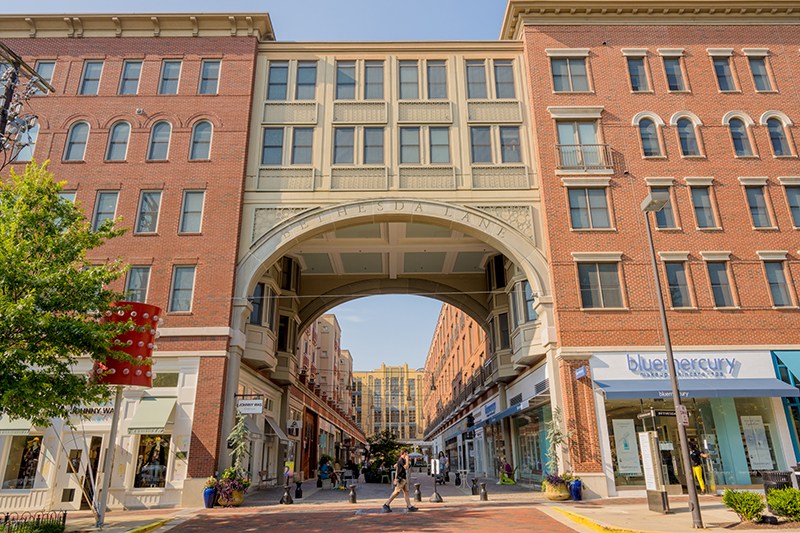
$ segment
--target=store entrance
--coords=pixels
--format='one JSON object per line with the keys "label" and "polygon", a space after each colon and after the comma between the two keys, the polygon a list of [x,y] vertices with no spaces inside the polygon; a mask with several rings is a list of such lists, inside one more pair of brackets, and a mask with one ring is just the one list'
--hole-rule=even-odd
{"label": "store entrance", "polygon": [[98,468],[102,449],[103,437],[99,435],[72,434],[67,436],[63,442],[62,457],[59,467],[56,485],[56,500],[54,504],[54,510],[86,510],[91,508],[91,503],[94,498],[94,490],[97,480]]}

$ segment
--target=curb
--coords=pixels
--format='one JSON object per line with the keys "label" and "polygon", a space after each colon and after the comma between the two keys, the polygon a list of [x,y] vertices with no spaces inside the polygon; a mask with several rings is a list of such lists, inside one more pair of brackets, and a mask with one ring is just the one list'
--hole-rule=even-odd
{"label": "curb", "polygon": [[172,517],[165,519],[143,526],[134,529],[128,530],[124,533],[148,533],[156,529],[173,520],[178,517]]}
{"label": "curb", "polygon": [[615,526],[609,526],[592,520],[586,517],[558,507],[549,507],[552,509],[559,512],[575,522],[586,527],[598,532],[615,533],[655,533],[655,532],[614,527]]}

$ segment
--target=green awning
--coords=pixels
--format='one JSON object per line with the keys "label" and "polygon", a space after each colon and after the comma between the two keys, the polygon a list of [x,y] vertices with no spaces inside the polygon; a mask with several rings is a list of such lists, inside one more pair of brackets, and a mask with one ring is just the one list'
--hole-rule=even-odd
{"label": "green awning", "polygon": [[11,419],[6,415],[0,418],[0,435],[24,436],[29,434],[32,427],[32,423],[25,419]]}
{"label": "green awning", "polygon": [[164,433],[165,427],[173,418],[177,398],[173,397],[146,397],[141,399],[128,429],[128,434],[159,434]]}

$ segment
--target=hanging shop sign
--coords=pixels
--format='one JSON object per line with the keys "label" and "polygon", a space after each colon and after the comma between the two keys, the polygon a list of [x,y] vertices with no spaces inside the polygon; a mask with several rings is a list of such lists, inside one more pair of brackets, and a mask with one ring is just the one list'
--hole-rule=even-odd
{"label": "hanging shop sign", "polygon": [[243,414],[263,414],[263,407],[264,399],[239,399],[237,405],[239,411]]}

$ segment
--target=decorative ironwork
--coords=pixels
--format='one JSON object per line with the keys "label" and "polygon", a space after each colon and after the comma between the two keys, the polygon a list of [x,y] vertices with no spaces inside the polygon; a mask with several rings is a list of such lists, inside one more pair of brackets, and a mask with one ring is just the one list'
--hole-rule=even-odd
{"label": "decorative ironwork", "polygon": [[606,170],[613,169],[613,160],[609,144],[556,144],[555,148],[557,160],[557,168],[568,170],[580,170],[584,171],[593,170]]}
{"label": "decorative ironwork", "polygon": [[40,527],[45,525],[60,526],[62,531],[65,527],[67,515],[67,511],[37,512],[33,513],[27,511],[20,513],[14,512],[6,513],[3,515],[3,521],[0,530],[4,533],[20,533],[34,531]]}

